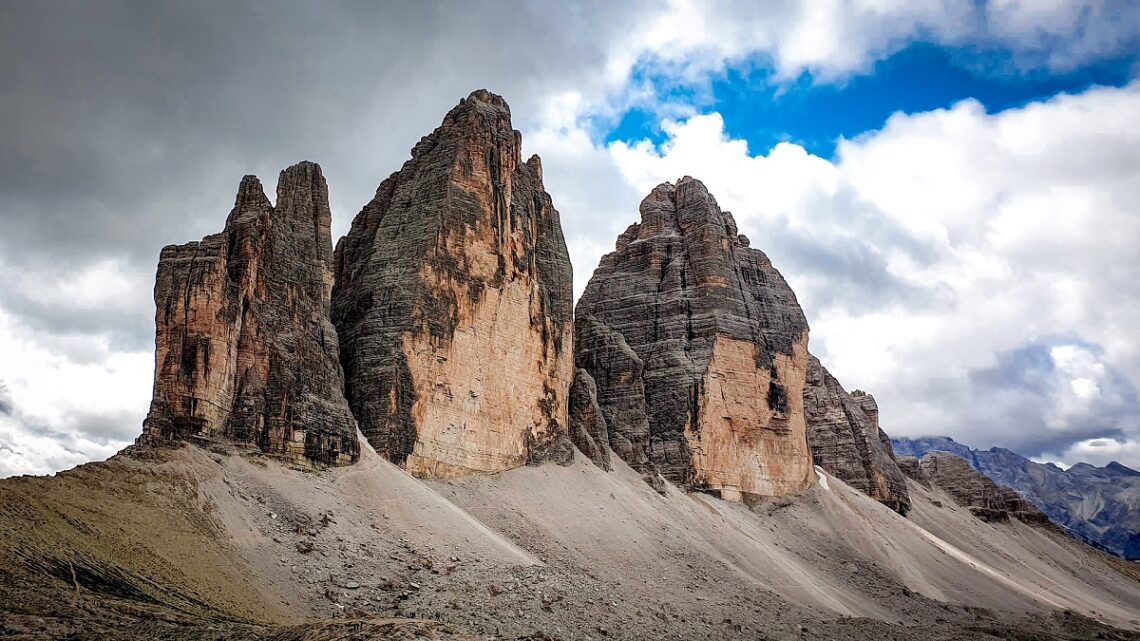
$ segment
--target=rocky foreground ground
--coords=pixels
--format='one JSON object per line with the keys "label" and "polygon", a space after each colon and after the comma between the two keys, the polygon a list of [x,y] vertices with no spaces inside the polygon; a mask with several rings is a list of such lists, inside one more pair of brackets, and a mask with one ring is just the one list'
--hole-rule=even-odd
{"label": "rocky foreground ground", "polygon": [[368,450],[357,465],[318,472],[296,469],[259,455],[187,446],[179,449],[140,449],[51,478],[15,478],[0,483],[0,634],[4,638],[330,639],[1096,639],[1137,639],[1140,570],[1053,531],[1017,521],[986,524],[943,492],[911,482],[912,511],[907,519],[826,474],[801,496],[746,505],[667,487],[661,495],[620,461],[609,474],[580,458],[572,467],[547,466],[450,481],[420,482]]}

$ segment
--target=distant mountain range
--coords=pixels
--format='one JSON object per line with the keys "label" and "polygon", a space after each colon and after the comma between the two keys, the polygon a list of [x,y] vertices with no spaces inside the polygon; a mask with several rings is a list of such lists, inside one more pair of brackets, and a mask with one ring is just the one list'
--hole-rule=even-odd
{"label": "distant mountain range", "polygon": [[1129,559],[1140,559],[1140,472],[1113,461],[1102,468],[1081,462],[1065,470],[1056,465],[1037,463],[1005,448],[974,449],[946,437],[916,439],[902,438],[891,439],[897,456],[912,456],[920,458],[933,451],[949,452],[966,460],[973,467],[998,483],[1014,489],[1048,515],[1052,520],[1080,538]]}

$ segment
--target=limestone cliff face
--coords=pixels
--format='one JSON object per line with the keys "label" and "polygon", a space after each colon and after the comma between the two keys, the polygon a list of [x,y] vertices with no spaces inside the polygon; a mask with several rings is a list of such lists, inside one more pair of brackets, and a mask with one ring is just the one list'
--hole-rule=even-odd
{"label": "limestone cliff face", "polygon": [[619,237],[615,251],[602,258],[576,309],[576,361],[596,382],[597,396],[613,451],[643,473],[659,472],[674,482],[720,493],[725,498],[738,500],[744,495],[782,495],[802,490],[809,484],[812,465],[805,434],[804,387],[808,366],[808,325],[791,289],[762,252],[750,248],[728,212],[723,212],[701,182],[686,176],[676,184],[661,184],[640,204],[641,219]]}
{"label": "limestone cliff face", "polygon": [[577,368],[570,390],[568,414],[569,434],[573,444],[599,467],[609,472],[612,468],[611,464],[608,427],[597,401],[597,389],[595,381],[585,369]]}
{"label": "limestone cliff face", "polygon": [[330,224],[327,187],[319,166],[305,161],[280,173],[276,207],[268,201],[256,176],[245,176],[223,231],[199,241],[162,249],[155,288],[156,314],[156,372],[153,398],[142,439],[223,441],[255,446],[262,451],[297,461],[345,464],[355,461],[359,453],[354,421],[343,393],[336,334],[329,317],[332,282]]}
{"label": "limestone cliff face", "polygon": [[947,491],[958,504],[969,509],[978,518],[988,521],[1008,521],[1011,516],[1028,523],[1043,525],[1049,524],[1048,517],[1010,488],[998,484],[972,467],[965,459],[947,452],[935,451],[924,456],[920,462],[922,473],[929,483]]}
{"label": "limestone cliff face", "polygon": [[540,159],[520,160],[521,135],[512,128],[509,109],[503,98],[482,90],[473,93],[447,114],[441,126],[413,147],[412,158],[380,185],[373,200],[359,213],[335,252],[336,280],[333,295],[333,320],[339,334],[349,402],[363,433],[376,450],[416,475],[438,477],[506,470],[549,455],[554,440],[565,439],[568,391],[573,377],[571,268],[557,212],[543,187]]}
{"label": "limestone cliff face", "polygon": [[896,461],[888,438],[878,425],[878,408],[872,396],[858,390],[848,394],[838,382],[815,357],[811,355],[808,362],[807,382],[804,394],[808,438],[814,462],[850,485],[903,514],[908,511],[910,503],[904,476]]}
{"label": "limestone cliff face", "polygon": [[922,469],[921,462],[917,457],[905,456],[898,456],[896,460],[899,468],[907,478],[911,479],[923,486],[929,488],[930,486],[930,480]]}

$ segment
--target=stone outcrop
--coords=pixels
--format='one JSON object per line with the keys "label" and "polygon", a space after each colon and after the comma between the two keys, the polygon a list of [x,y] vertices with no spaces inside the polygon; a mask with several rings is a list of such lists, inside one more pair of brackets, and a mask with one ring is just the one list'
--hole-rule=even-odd
{"label": "stone outcrop", "polygon": [[921,466],[921,462],[918,458],[911,456],[897,456],[896,460],[899,468],[905,476],[928,488],[930,487],[930,480],[926,476]]}
{"label": "stone outcrop", "polygon": [[764,254],[751,248],[728,212],[723,212],[701,182],[687,176],[676,183],[658,185],[640,205],[641,222],[630,226],[618,239],[615,251],[603,257],[579,301],[576,313],[575,362],[592,376],[613,452],[647,475],[658,473],[679,484],[720,493],[724,498],[740,500],[744,495],[785,495],[807,488],[813,469],[806,439],[803,393],[808,364],[808,325],[792,291]]}
{"label": "stone outcrop", "polygon": [[814,462],[843,481],[904,515],[910,506],[905,479],[895,460],[889,439],[882,431],[878,423],[878,408],[872,396],[858,390],[848,394],[838,382],[812,355],[809,359],[804,399],[808,438]]}
{"label": "stone outcrop", "polygon": [[985,450],[974,449],[944,437],[893,439],[896,451],[920,457],[934,451],[945,451],[957,454],[996,483],[1013,489],[1044,512],[1051,520],[1079,538],[1129,559],[1140,559],[1140,472],[1113,461],[1102,468],[1080,462],[1066,469],[1051,463],[1038,463],[1005,448],[995,447]]}
{"label": "stone outcrop", "polygon": [[480,89],[449,111],[440,127],[417,143],[403,167],[383,182],[336,248],[333,317],[339,335],[349,403],[365,437],[377,451],[417,476],[443,477],[510,469],[555,452],[571,452],[557,441],[566,439],[568,391],[573,377],[571,268],[557,212],[543,186],[541,163],[537,156],[521,161],[521,135],[511,127],[510,109],[502,98]]}
{"label": "stone outcrop", "polygon": [[1049,524],[1048,517],[1010,488],[999,485],[969,465],[967,461],[956,455],[940,451],[930,453],[923,457],[920,463],[923,474],[931,484],[943,489],[953,497],[958,504],[969,509],[978,518],[991,522],[1006,522],[1012,516],[1031,524]]}
{"label": "stone outcrop", "polygon": [[608,428],[597,401],[597,390],[595,381],[585,369],[577,368],[570,390],[568,414],[569,435],[574,445],[599,467],[607,471],[612,470]]}
{"label": "stone outcrop", "polygon": [[327,187],[319,165],[305,161],[283,171],[279,176],[276,207],[267,199],[256,176],[244,177],[223,232],[186,244],[162,249],[155,288],[156,316],[156,371],[153,398],[141,440],[181,440],[226,442],[248,445],[291,460],[343,465],[357,460],[356,426],[343,393],[336,334],[329,317],[332,284],[330,222]]}

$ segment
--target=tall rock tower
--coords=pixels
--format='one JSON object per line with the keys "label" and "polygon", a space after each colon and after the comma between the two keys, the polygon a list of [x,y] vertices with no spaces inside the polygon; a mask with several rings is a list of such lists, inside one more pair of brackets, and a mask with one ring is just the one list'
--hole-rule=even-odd
{"label": "tall rock tower", "polygon": [[641,222],[628,228],[618,239],[615,251],[603,257],[577,306],[575,361],[594,379],[612,450],[641,472],[659,472],[676,483],[719,492],[725,499],[738,500],[747,495],[783,495],[806,489],[812,477],[812,461],[805,434],[804,387],[808,364],[808,325],[791,289],[762,252],[751,248],[728,212],[722,212],[701,181],[686,176],[676,184],[659,184],[640,205]]}
{"label": "tall rock tower", "polygon": [[343,393],[336,334],[329,317],[332,281],[330,223],[327,187],[319,165],[305,161],[280,172],[276,207],[268,201],[256,176],[244,177],[223,231],[199,241],[162,249],[155,288],[156,314],[156,371],[153,398],[141,440],[178,440],[232,442],[254,446],[265,452],[296,461],[345,464],[355,461],[359,452],[354,421]]}
{"label": "tall rock tower", "polygon": [[556,209],[543,187],[540,159],[520,160],[521,135],[512,128],[509,107],[501,97],[480,89],[451,109],[439,127],[412,148],[412,158],[380,185],[373,200],[360,212],[336,250],[332,317],[340,338],[348,399],[362,432],[375,449],[417,476],[443,477],[506,470],[549,456],[552,449],[566,457],[567,393],[573,377],[571,268]]}

